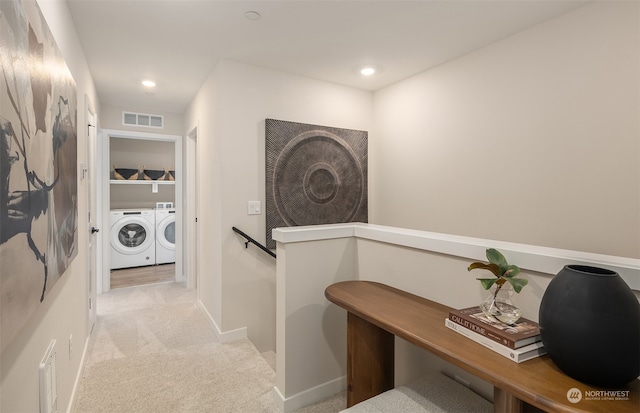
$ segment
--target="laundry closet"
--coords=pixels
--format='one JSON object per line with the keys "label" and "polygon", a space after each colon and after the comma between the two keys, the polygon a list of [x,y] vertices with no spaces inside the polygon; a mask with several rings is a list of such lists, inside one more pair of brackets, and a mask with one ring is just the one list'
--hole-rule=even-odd
{"label": "laundry closet", "polygon": [[109,157],[110,165],[109,188],[109,220],[110,226],[109,243],[111,288],[115,288],[173,280],[175,276],[176,246],[176,234],[175,142],[110,136],[109,141]]}

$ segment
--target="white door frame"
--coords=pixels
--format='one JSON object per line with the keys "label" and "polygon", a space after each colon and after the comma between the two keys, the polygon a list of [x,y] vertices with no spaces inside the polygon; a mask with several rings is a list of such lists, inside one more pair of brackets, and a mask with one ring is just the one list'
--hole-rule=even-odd
{"label": "white door frame", "polygon": [[187,276],[187,288],[198,288],[198,294],[200,282],[199,259],[200,249],[199,234],[197,221],[199,214],[198,179],[199,175],[198,170],[198,153],[197,149],[198,135],[198,123],[196,123],[187,134],[186,145],[186,154],[185,167],[186,177],[184,194],[185,216],[184,237],[185,241],[183,250],[185,259],[184,272]]}
{"label": "white door frame", "polygon": [[[102,205],[104,213],[102,215],[104,231],[101,231],[103,244],[102,252],[103,252],[102,268],[104,276],[102,278],[102,292],[110,291],[110,269],[110,243],[109,239],[110,229],[110,188],[109,179],[111,175],[110,162],[110,138],[114,138],[172,142],[176,145],[174,153],[176,174],[175,181],[176,236],[176,267],[175,281],[180,282],[184,281],[183,270],[183,224],[184,220],[183,201],[183,186],[184,174],[182,152],[182,136],[131,131],[104,129],[100,132],[102,136],[102,172],[103,176]],[[149,191],[153,184],[149,182]]]}
{"label": "white door frame", "polygon": [[86,136],[86,143],[85,147],[87,164],[83,169],[84,174],[87,197],[88,246],[87,265],[88,310],[88,331],[91,332],[96,320],[96,296],[100,288],[98,280],[102,278],[100,274],[101,268],[101,238],[98,233],[94,232],[94,227],[100,231],[101,218],[101,205],[99,201],[100,193],[100,173],[99,160],[97,154],[97,115],[87,94],[84,95],[85,123],[84,132]]}

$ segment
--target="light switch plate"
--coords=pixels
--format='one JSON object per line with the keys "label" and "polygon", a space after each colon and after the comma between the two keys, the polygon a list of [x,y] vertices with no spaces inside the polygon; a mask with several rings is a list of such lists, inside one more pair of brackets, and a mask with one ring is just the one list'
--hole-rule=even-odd
{"label": "light switch plate", "polygon": [[261,201],[248,201],[248,214],[251,215],[257,215],[261,214]]}

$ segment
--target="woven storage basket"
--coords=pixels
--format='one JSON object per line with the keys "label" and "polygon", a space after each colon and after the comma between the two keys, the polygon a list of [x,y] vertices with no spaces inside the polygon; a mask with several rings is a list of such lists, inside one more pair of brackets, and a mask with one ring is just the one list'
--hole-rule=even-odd
{"label": "woven storage basket", "polygon": [[145,169],[144,172],[144,179],[148,181],[156,181],[163,180],[164,178],[165,172],[161,170],[155,169]]}
{"label": "woven storage basket", "polygon": [[139,177],[139,169],[127,168],[117,168],[114,164],[114,179],[119,180],[137,180]]}
{"label": "woven storage basket", "polygon": [[165,171],[163,170],[156,170],[144,169],[144,179],[147,180],[163,180],[165,176]]}

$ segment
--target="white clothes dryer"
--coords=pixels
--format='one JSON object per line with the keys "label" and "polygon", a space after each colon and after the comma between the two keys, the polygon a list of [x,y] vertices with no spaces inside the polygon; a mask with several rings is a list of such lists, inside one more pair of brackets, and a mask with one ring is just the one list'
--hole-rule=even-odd
{"label": "white clothes dryer", "polygon": [[176,254],[176,236],[175,213],[175,209],[171,208],[162,209],[158,207],[155,211],[156,227],[156,263],[159,264],[174,263]]}
{"label": "white clothes dryer", "polygon": [[153,265],[155,264],[155,214],[153,209],[138,209],[126,210],[110,210],[111,225],[110,232],[111,258],[111,269],[115,269]]}

